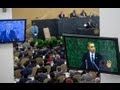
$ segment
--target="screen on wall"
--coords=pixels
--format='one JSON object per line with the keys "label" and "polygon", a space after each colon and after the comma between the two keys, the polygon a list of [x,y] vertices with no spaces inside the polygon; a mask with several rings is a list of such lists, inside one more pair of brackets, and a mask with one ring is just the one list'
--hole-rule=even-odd
{"label": "screen on wall", "polygon": [[26,19],[7,19],[5,20],[0,20],[0,43],[5,43],[20,42],[24,42],[25,40],[26,25]]}
{"label": "screen on wall", "polygon": [[101,37],[89,36],[84,36],[72,35],[64,34],[64,40],[66,52],[67,61],[67,65],[69,69],[87,70],[92,70],[104,73],[111,73],[120,74],[120,63],[119,56],[118,39],[116,38]]}

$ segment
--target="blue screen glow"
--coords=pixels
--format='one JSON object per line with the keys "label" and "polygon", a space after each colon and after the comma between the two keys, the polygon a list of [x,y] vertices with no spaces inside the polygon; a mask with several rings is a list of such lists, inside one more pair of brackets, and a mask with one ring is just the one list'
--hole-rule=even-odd
{"label": "blue screen glow", "polygon": [[0,43],[16,42],[21,42],[25,40],[25,35],[26,21],[25,19],[20,19],[16,20],[12,19],[14,20],[10,19],[12,20],[0,20]]}

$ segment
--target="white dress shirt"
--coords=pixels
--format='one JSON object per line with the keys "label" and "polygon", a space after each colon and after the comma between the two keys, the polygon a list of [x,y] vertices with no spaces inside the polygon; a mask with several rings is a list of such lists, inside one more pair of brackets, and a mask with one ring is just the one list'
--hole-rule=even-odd
{"label": "white dress shirt", "polygon": [[[95,53],[90,52],[90,58],[91,62],[94,62],[95,58]],[[93,56],[93,61],[92,58],[92,54]]]}

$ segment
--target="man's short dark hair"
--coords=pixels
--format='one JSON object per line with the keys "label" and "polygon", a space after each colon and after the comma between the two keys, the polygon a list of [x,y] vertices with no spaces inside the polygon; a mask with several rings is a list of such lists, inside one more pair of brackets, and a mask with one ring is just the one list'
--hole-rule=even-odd
{"label": "man's short dark hair", "polygon": [[87,47],[88,46],[91,44],[96,44],[93,42],[88,42],[88,43]]}

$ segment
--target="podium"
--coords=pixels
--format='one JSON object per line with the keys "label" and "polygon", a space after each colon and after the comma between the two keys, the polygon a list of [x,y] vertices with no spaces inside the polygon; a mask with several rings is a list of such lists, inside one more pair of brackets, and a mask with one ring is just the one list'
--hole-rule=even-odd
{"label": "podium", "polygon": [[76,32],[78,33],[76,34],[83,35],[95,35],[93,36],[98,35],[99,35],[99,30],[98,30],[95,28],[77,28]]}
{"label": "podium", "polygon": [[108,74],[101,73],[101,83],[120,83],[120,75],[116,75]]}

